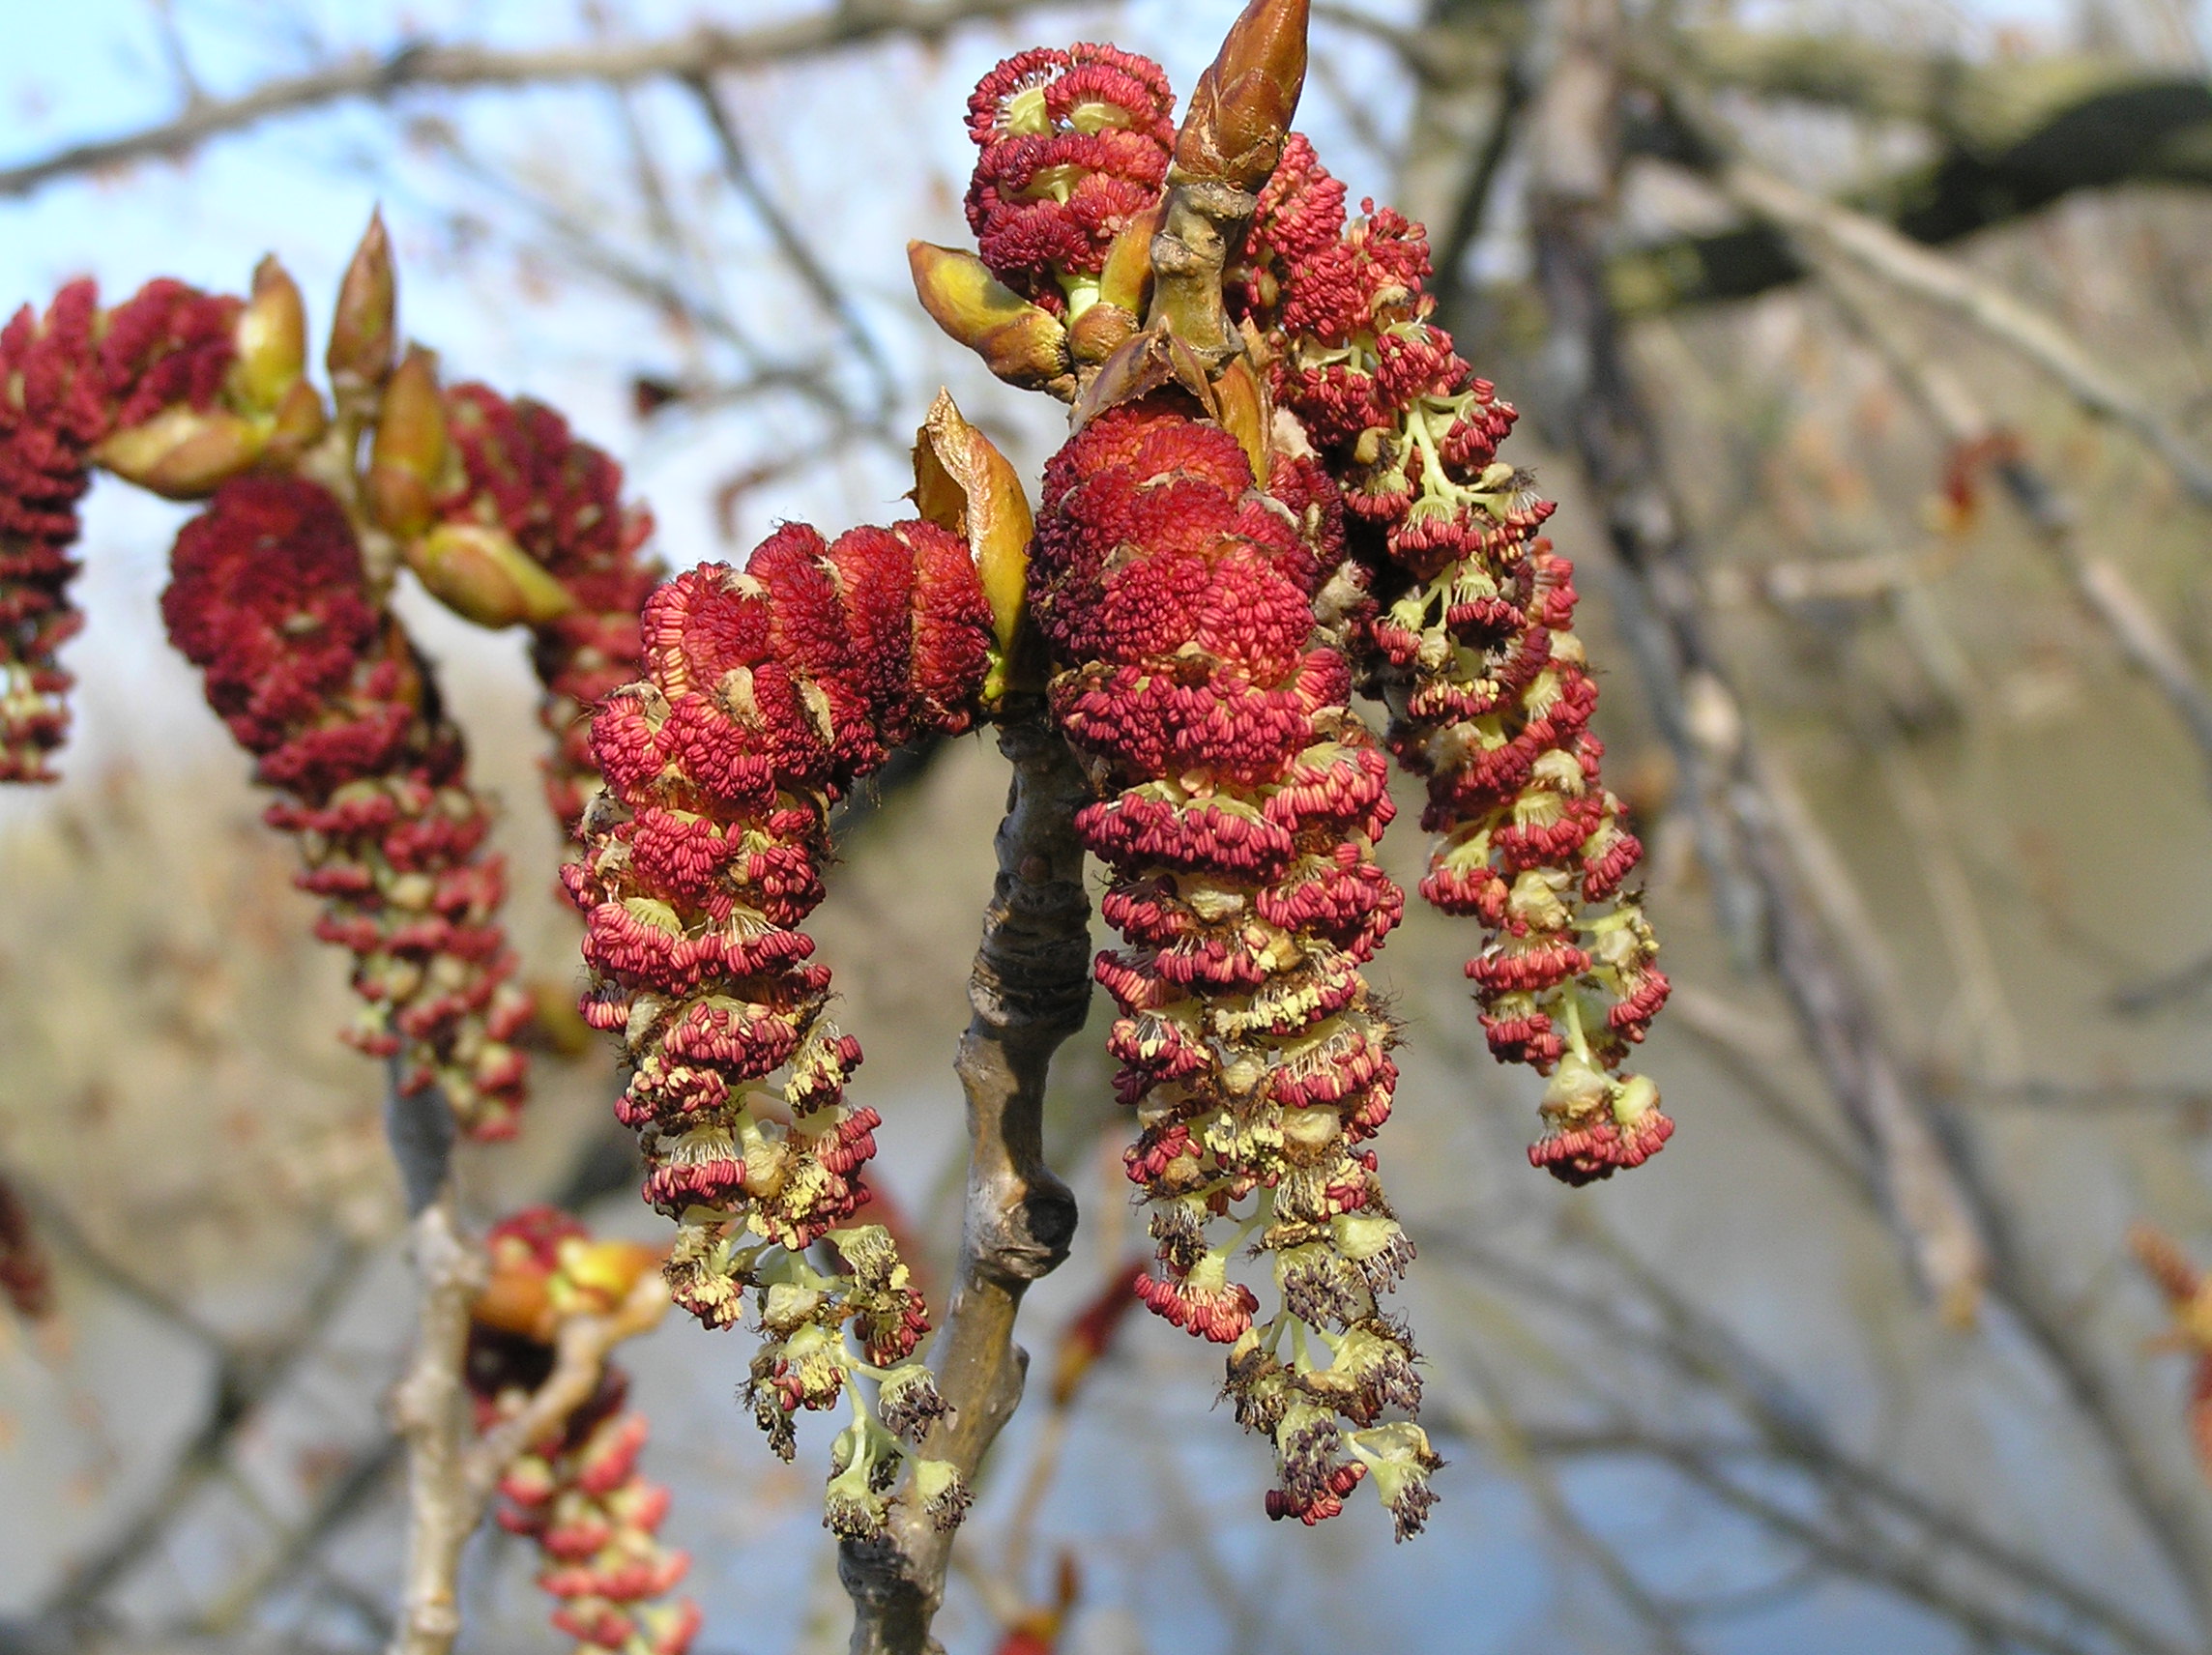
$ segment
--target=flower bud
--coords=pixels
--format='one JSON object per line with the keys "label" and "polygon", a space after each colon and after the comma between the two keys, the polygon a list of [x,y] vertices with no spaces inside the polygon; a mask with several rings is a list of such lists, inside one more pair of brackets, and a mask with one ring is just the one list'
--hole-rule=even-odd
{"label": "flower bud", "polygon": [[306,317],[299,287],[272,254],[262,260],[253,273],[251,297],[237,318],[234,334],[237,351],[237,374],[247,403],[257,411],[276,411],[304,374],[306,352]]}
{"label": "flower bud", "polygon": [[1066,331],[1057,318],[1000,282],[980,260],[971,254],[917,241],[909,243],[910,265],[919,302],[947,335],[976,351],[996,377],[1023,388],[1051,390],[1057,394],[1072,391]]}
{"label": "flower bud", "polygon": [[267,436],[254,422],[219,407],[201,411],[180,403],[166,408],[143,423],[113,433],[93,450],[95,459],[116,476],[169,500],[204,499],[225,480],[248,469],[262,453]]}
{"label": "flower bud", "polygon": [[1142,321],[1135,311],[1112,303],[1094,303],[1074,319],[1069,328],[1069,344],[1071,355],[1076,362],[1087,365],[1102,363],[1138,332]]}
{"label": "flower bud", "polygon": [[972,1501],[972,1495],[954,1464],[940,1460],[921,1459],[915,1463],[913,1476],[913,1498],[939,1531],[948,1531],[958,1526]]}
{"label": "flower bud", "polygon": [[1035,523],[1017,471],[986,436],[965,420],[947,392],[940,390],[914,449],[917,485],[913,496],[923,518],[966,539],[992,612],[994,632],[1002,652],[1010,651],[1023,614],[1028,559]]}
{"label": "flower bud", "polygon": [[550,1297],[548,1278],[543,1270],[526,1265],[495,1269],[469,1309],[472,1321],[488,1327],[548,1344],[557,1331],[557,1316]]}
{"label": "flower bud", "polygon": [[325,360],[335,387],[381,384],[392,369],[394,347],[395,282],[390,241],[379,212],[375,212],[341,281]]}
{"label": "flower bud", "polygon": [[1194,90],[1178,139],[1174,159],[1178,171],[1186,180],[1226,184],[1246,190],[1258,190],[1277,164],[1302,87],[1307,62],[1308,0],[1250,0]]}
{"label": "flower bud", "polygon": [[661,1258],[661,1251],[640,1242],[617,1240],[591,1240],[573,1236],[560,1243],[559,1273],[554,1280],[555,1298],[564,1312],[604,1313],[624,1303],[641,1279],[656,1271]]}
{"label": "flower bud", "polygon": [[1150,249],[1164,213],[1157,203],[1129,218],[1110,246],[1099,277],[1098,302],[1142,315],[1151,276]]}
{"label": "flower bud", "polygon": [[293,381],[276,408],[265,452],[272,461],[287,462],[321,440],[329,428],[330,414],[320,390],[304,378]]}
{"label": "flower bud", "polygon": [[519,622],[539,625],[574,609],[574,599],[568,590],[524,553],[504,530],[474,523],[446,523],[408,544],[405,559],[428,591],[455,612],[480,625],[497,629]]}
{"label": "flower bud", "polygon": [[448,434],[433,353],[412,346],[387,383],[373,438],[367,479],[368,504],[383,526],[404,538],[419,536],[427,528],[433,515],[434,496],[449,457]]}

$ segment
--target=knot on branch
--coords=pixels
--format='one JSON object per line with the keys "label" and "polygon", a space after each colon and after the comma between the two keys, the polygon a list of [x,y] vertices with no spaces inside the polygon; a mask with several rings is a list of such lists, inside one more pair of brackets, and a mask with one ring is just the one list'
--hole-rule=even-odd
{"label": "knot on branch", "polygon": [[978,1272],[1006,1284],[1033,1282],[1056,1269],[1067,1257],[1078,1223],[1078,1207],[1070,1189],[1042,1164],[1029,1169],[1015,1187],[974,1213],[971,1234]]}

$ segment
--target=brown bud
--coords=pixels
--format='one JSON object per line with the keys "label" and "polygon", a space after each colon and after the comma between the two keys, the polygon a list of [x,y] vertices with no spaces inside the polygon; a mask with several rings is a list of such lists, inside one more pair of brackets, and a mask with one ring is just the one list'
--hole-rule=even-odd
{"label": "brown bud", "polygon": [[1212,382],[1212,411],[1219,423],[1239,441],[1251,464],[1258,486],[1266,488],[1269,473],[1269,439],[1272,417],[1265,383],[1245,357],[1234,358]]}
{"label": "brown bud", "polygon": [[1073,392],[1065,328],[1052,315],[999,282],[975,255],[918,241],[909,243],[910,267],[919,302],[947,335],[976,351],[996,377],[1027,389],[1044,389],[1065,396]]}
{"label": "brown bud", "polygon": [[140,424],[114,432],[92,451],[96,461],[118,477],[170,500],[203,499],[224,480],[247,470],[260,457],[266,443],[267,426],[218,407],[201,411],[176,403]]}
{"label": "brown bud", "polygon": [[408,544],[405,559],[428,592],[464,618],[493,629],[518,623],[540,624],[574,610],[575,600],[568,589],[529,557],[504,530],[478,523],[446,523]]}
{"label": "brown bud", "polygon": [[469,1309],[472,1320],[480,1325],[549,1344],[558,1332],[558,1321],[550,1296],[547,1273],[540,1267],[522,1265],[493,1270]]}
{"label": "brown bud", "polygon": [[994,629],[1002,653],[1011,651],[1023,613],[1029,547],[1033,534],[1033,517],[1017,471],[1000,450],[962,416],[947,392],[940,390],[913,450],[917,481],[914,497],[922,517],[967,540],[993,614]]}
{"label": "brown bud", "polygon": [[330,415],[321,392],[305,378],[295,380],[277,406],[266,451],[272,460],[287,463],[320,440],[329,428]]}
{"label": "brown bud", "polygon": [[449,452],[448,432],[433,352],[411,346],[385,387],[372,442],[367,478],[367,496],[372,510],[381,524],[403,538],[421,535],[428,526]]}
{"label": "brown bud", "polygon": [[1140,329],[1141,321],[1137,314],[1117,304],[1100,302],[1092,305],[1074,320],[1068,331],[1071,356],[1078,363],[1091,364],[1102,363]]}
{"label": "brown bud", "polygon": [[306,323],[304,305],[298,287],[273,255],[265,257],[253,272],[251,295],[233,325],[237,357],[234,383],[247,406],[257,411],[274,411],[305,371]]}
{"label": "brown bud", "polygon": [[556,1311],[566,1314],[604,1314],[622,1305],[641,1279],[657,1271],[665,1251],[642,1242],[622,1240],[588,1240],[578,1237],[562,1242],[559,1252],[559,1271],[551,1285]]}
{"label": "brown bud", "polygon": [[395,282],[390,241],[379,212],[375,212],[340,283],[326,359],[334,385],[379,385],[392,370],[396,336],[394,329]]}
{"label": "brown bud", "polygon": [[1179,176],[1191,181],[1222,183],[1248,191],[1257,191],[1276,166],[1299,98],[1306,70],[1309,0],[1250,0],[1193,92],[1173,158]]}
{"label": "brown bud", "polygon": [[1150,247],[1164,217],[1164,205],[1158,202],[1130,218],[1117,234],[1109,247],[1099,280],[1099,300],[1142,316],[1151,276]]}

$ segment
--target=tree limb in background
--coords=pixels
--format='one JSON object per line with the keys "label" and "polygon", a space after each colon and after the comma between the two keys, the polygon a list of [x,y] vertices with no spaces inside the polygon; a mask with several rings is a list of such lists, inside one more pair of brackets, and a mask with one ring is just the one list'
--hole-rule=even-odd
{"label": "tree limb in background", "polygon": [[[1791,848],[1739,711],[1739,759],[1728,795],[1730,812],[1773,913],[1775,964],[1819,1066],[1875,1156],[1892,1219],[1905,1234],[1923,1280],[1951,1308],[1969,1306],[1985,1282],[2043,1355],[2107,1452],[2116,1479],[2201,1620],[2212,1625],[2212,1546],[2196,1510],[2166,1476],[2156,1447],[2138,1431],[2080,1324],[2022,1252],[2011,1216],[1978,1174],[1934,1128],[1925,1101],[1914,1093],[1873,1015],[1792,879]],[[1667,489],[1655,430],[1630,378],[1604,283],[1600,252],[1618,152],[1607,128],[1615,104],[1607,87],[1620,24],[1615,0],[1567,0],[1566,44],[1534,118],[1541,144],[1529,213],[1537,237],[1538,271],[1568,373],[1568,421],[1586,470],[1606,508],[1621,562],[1661,606],[1672,588],[1690,595],[1664,615],[1669,650],[1725,696],[1725,682],[1701,632],[1686,537]]]}
{"label": "tree limb in background", "polygon": [[1709,176],[1732,201],[1829,257],[1843,260],[1889,286],[1950,310],[2057,382],[2084,410],[2127,428],[2160,458],[2199,504],[2212,504],[2212,464],[2179,434],[2137,389],[2110,371],[2097,356],[2053,320],[1946,256],[1918,244],[1872,217],[1827,201],[1735,155],[1721,155],[1710,163]]}
{"label": "tree limb in background", "polygon": [[358,54],[302,74],[274,78],[238,97],[191,105],[175,118],[106,139],[73,146],[0,170],[0,196],[23,196],[55,180],[156,158],[182,158],[212,139],[276,118],[356,99],[381,102],[417,90],[508,88],[560,82],[625,84],[653,79],[692,78],[800,58],[888,36],[933,38],[969,21],[1006,17],[1038,5],[1042,0],[893,0],[865,6],[841,5],[802,17],[745,31],[705,26],[660,39],[627,43],[596,43],[523,51],[417,41],[385,54]]}
{"label": "tree limb in background", "polygon": [[[1606,511],[1611,539],[1633,587],[1623,612],[1659,706],[1681,710],[1662,722],[1699,773],[1711,776],[1718,816],[1767,913],[1773,962],[1823,1074],[1877,1163],[1889,1207],[1923,1284],[1949,1316],[1970,1317],[1989,1268],[1989,1247],[1954,1165],[1800,887],[1779,814],[1767,795],[1753,736],[1704,629],[1686,531],[1669,490],[1654,428],[1631,377],[1604,280],[1601,247],[1612,215],[1620,153],[1615,121],[1620,18],[1615,0],[1562,0],[1558,57],[1529,119],[1537,146],[1530,198],[1540,285],[1552,314],[1554,354],[1565,385],[1564,419],[1591,488]],[[1714,733],[1700,744],[1682,741],[1694,719]]]}
{"label": "tree limb in background", "polygon": [[1867,292],[1865,276],[1823,261],[1820,277],[1850,325],[1865,338],[1956,452],[1989,451],[1996,456],[1992,469],[2033,535],[2062,564],[2084,601],[2131,663],[2150,681],[2183,723],[2208,768],[2212,768],[2212,702],[2178,642],[2116,566],[2082,544],[2079,511],[2023,450],[2018,440],[1994,421],[1971,391],[1905,331],[1895,314]]}
{"label": "tree limb in background", "polygon": [[[1696,29],[1638,49],[1635,73],[1663,91],[1685,69],[1713,86],[1832,103],[1871,117],[1912,120],[1934,128],[1947,146],[1937,160],[1853,189],[1848,203],[1917,244],[1944,244],[2028,215],[2077,190],[2139,182],[2212,185],[2212,88],[2197,78],[2110,57],[2074,55],[1968,65],[1941,57],[1906,55],[1847,36],[1811,38],[1726,29]],[[1682,305],[1747,297],[1802,279],[1808,270],[1775,227],[1758,223],[1667,239],[1615,255],[1608,270],[1622,313],[1636,317]]]}

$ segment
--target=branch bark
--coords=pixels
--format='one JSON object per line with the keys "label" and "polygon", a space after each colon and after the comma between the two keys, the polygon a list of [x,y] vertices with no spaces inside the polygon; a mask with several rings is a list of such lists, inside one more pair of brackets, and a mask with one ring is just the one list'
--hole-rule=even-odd
{"label": "branch bark", "polygon": [[[997,835],[999,870],[970,984],[973,1016],[955,1064],[966,1095],[971,1149],[959,1276],[931,1354],[939,1387],[953,1410],[929,1433],[920,1455],[949,1462],[970,1481],[1021,1399],[1029,1357],[1011,1336],[1026,1287],[1064,1261],[1077,1223],[1074,1197],[1043,1162],[1042,1110],[1049,1066],[1058,1047],[1084,1025],[1091,994],[1089,903],[1083,881],[1084,854],[1071,821],[1091,791],[1067,743],[1050,726],[1041,704],[1032,703],[1008,714],[999,743],[1015,769],[1006,813]],[[919,1655],[940,1649],[928,1630],[943,1597],[952,1537],[901,1500],[883,1538],[841,1544],[840,1576],[856,1607],[852,1655]]]}
{"label": "branch bark", "polygon": [[157,158],[180,158],[214,138],[276,118],[352,99],[382,102],[412,90],[510,88],[533,84],[584,81],[621,85],[655,79],[702,77],[808,56],[891,35],[930,39],[967,22],[1005,17],[1038,6],[1042,0],[889,0],[875,5],[842,4],[794,19],[744,31],[703,25],[679,35],[638,42],[599,42],[521,52],[417,41],[381,55],[358,54],[302,74],[272,79],[237,97],[189,104],[178,116],[114,137],[72,146],[0,170],[0,197],[26,195],[58,179]]}

